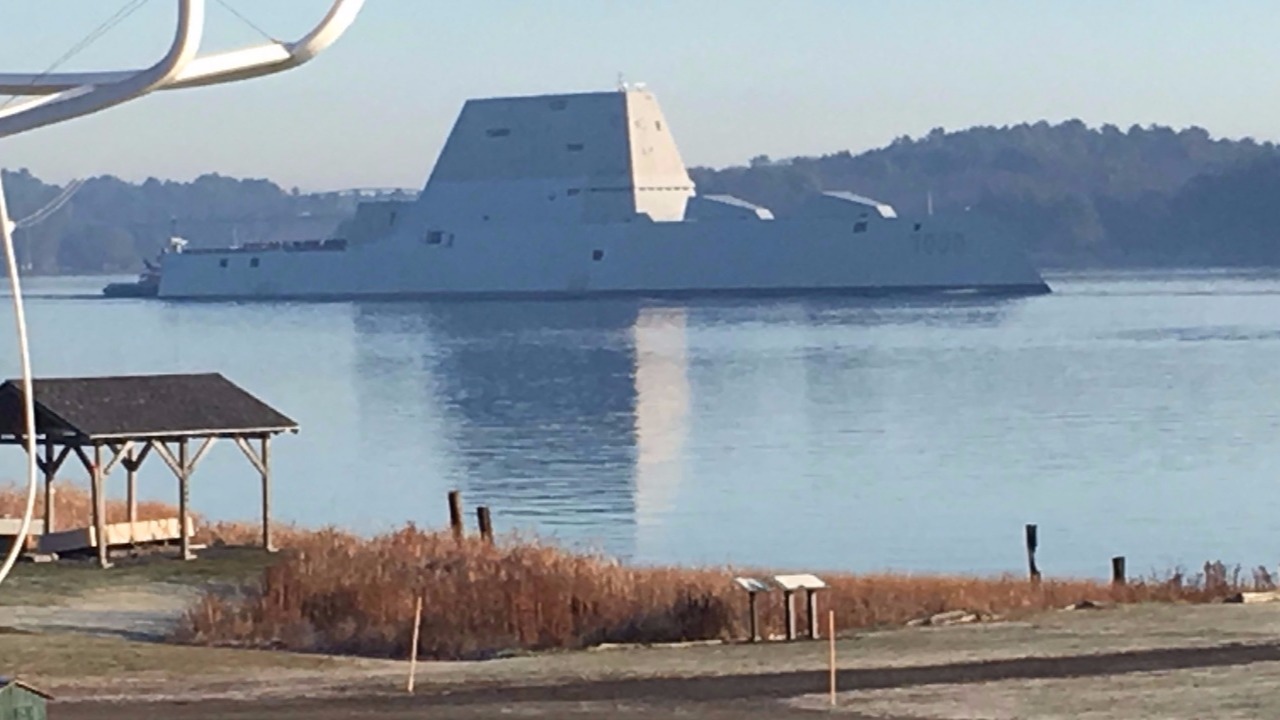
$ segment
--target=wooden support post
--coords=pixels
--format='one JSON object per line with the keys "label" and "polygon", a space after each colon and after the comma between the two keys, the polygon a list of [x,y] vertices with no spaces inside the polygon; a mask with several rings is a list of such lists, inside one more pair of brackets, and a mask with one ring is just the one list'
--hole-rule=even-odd
{"label": "wooden support post", "polygon": [[[260,437],[260,452],[256,452],[249,440],[244,437],[234,437],[234,441],[248,460],[259,472],[261,484],[261,501],[262,523],[261,532],[262,546],[266,552],[275,552],[275,547],[272,535],[270,501],[270,453],[269,449],[271,436],[267,434]],[[215,439],[210,438],[206,443],[205,447]]]}
{"label": "wooden support post", "polygon": [[104,495],[102,465],[102,449],[100,445],[94,445],[94,452],[91,473],[91,499],[93,506],[93,516],[95,539],[95,547],[100,568],[104,569],[110,567],[106,534],[106,505]]}
{"label": "wooden support post", "polygon": [[152,443],[143,443],[141,451],[137,450],[135,443],[130,442],[118,448],[113,448],[116,453],[116,459],[125,467],[127,486],[127,510],[130,529],[130,545],[136,549],[136,525],[138,517],[137,473],[152,447]]}
{"label": "wooden support post", "polygon": [[138,520],[137,475],[138,466],[136,452],[131,446],[127,451],[123,464],[126,470],[127,518],[130,528],[130,542],[132,546],[136,543],[136,524]]}
{"label": "wooden support post", "polygon": [[44,506],[43,519],[44,525],[43,530],[45,534],[53,532],[55,519],[54,511],[55,493],[54,483],[57,469],[57,459],[53,443],[46,440],[45,448],[44,477]]}
{"label": "wooden support post", "polygon": [[138,521],[137,473],[136,453],[132,448],[127,451],[126,459],[124,463],[127,477],[127,520],[132,524]]}
{"label": "wooden support post", "polygon": [[1041,574],[1036,564],[1035,556],[1038,545],[1037,528],[1036,524],[1027,524],[1025,528],[1027,554],[1028,558],[1030,581],[1034,584],[1038,584],[1041,579]]}
{"label": "wooden support post", "polygon": [[455,539],[461,541],[464,535],[463,516],[460,492],[456,490],[448,492],[448,499],[450,518],[450,526]]}
{"label": "wooden support post", "polygon": [[270,467],[269,452],[270,436],[262,436],[261,441],[261,462],[262,502],[262,542],[264,550],[269,553],[275,551],[271,527],[270,492]]}
{"label": "wooden support post", "polygon": [[790,590],[784,590],[785,637],[787,641],[791,641],[795,640],[797,635],[796,616],[794,597],[794,591]]}
{"label": "wooden support post", "polygon": [[193,559],[187,527],[189,514],[189,482],[190,468],[188,460],[188,438],[183,438],[178,441],[178,453],[177,462],[179,470],[178,474],[179,486],[179,528],[181,557],[184,561]]}
{"label": "wooden support post", "polygon": [[835,637],[836,639],[835,624],[835,615],[834,610],[829,610],[828,614],[829,662],[829,681],[830,703],[833,708],[837,705],[837,670]]}
{"label": "wooden support post", "polygon": [[488,506],[477,506],[477,513],[478,527],[481,539],[491,544],[494,542],[493,534],[493,530],[490,512]]}
{"label": "wooden support post", "polygon": [[760,641],[758,621],[758,611],[757,592],[752,591],[748,593],[749,601],[749,616],[750,642],[755,643]]}
{"label": "wooden support post", "polygon": [[1112,558],[1111,562],[1112,568],[1112,584],[1118,586],[1122,586],[1126,584],[1126,561],[1124,556],[1117,556]]}
{"label": "wooden support post", "polygon": [[815,640],[819,638],[818,594],[816,590],[812,589],[806,589],[808,632],[809,638]]}

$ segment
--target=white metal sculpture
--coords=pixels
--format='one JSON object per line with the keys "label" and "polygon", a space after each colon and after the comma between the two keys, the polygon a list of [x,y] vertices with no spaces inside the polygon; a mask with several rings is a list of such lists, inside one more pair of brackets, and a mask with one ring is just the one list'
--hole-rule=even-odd
{"label": "white metal sculpture", "polygon": [[[205,20],[205,0],[177,0],[178,16],[174,39],[166,55],[153,66],[139,70],[112,72],[24,74],[0,74],[0,93],[33,98],[0,109],[0,138],[6,137],[101,111],[157,91],[220,84],[273,74],[303,65],[334,43],[352,25],[365,0],[335,0],[323,20],[308,34],[294,43],[273,42],[202,57],[198,56]],[[0,238],[3,242],[15,310],[22,379],[25,445],[28,457],[27,471],[28,497],[19,533],[0,569],[0,583],[5,580],[25,543],[30,528],[37,487],[37,457],[33,394],[25,317],[12,235],[14,224],[10,219],[0,181]]]}

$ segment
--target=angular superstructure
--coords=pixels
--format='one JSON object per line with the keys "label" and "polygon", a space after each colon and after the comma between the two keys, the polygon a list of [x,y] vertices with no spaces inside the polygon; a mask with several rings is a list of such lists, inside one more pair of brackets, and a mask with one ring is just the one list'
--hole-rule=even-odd
{"label": "angular superstructure", "polygon": [[604,294],[799,293],[814,292],[865,293],[936,290],[972,290],[1011,293],[1041,293],[1049,290],[1018,244],[971,212],[904,220],[888,205],[848,191],[820,192],[787,217],[775,217],[770,210],[727,195],[698,196],[667,121],[653,93],[625,87],[619,91],[472,100],[466,102],[417,201],[363,204],[339,240],[188,250],[163,255],[158,295],[170,298],[276,298],[307,299],[430,296],[576,296]]}
{"label": "angular superstructure", "polygon": [[425,216],[465,217],[500,222],[616,223],[630,221],[639,211],[658,221],[681,221],[686,201],[695,189],[656,101],[648,93],[614,93],[474,100],[466,103],[429,179],[420,209]]}

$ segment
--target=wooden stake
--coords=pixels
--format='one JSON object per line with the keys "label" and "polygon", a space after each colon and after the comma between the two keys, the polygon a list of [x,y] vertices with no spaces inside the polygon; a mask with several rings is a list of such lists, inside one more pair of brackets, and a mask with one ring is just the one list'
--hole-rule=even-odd
{"label": "wooden stake", "polygon": [[832,707],[837,706],[837,678],[835,634],[835,619],[834,610],[829,610],[828,615],[829,661],[830,673],[830,702]]}
{"label": "wooden stake", "polygon": [[410,651],[410,667],[407,685],[407,692],[411,695],[414,691],[414,686],[418,653],[419,635],[422,607],[422,597],[417,596],[415,606],[415,615],[412,634],[412,641]]}

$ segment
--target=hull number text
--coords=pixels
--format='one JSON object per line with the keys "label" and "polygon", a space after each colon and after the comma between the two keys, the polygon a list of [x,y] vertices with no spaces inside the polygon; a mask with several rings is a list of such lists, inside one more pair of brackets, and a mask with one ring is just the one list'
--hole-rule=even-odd
{"label": "hull number text", "polygon": [[964,253],[967,240],[962,232],[921,232],[913,235],[915,253],[927,255],[947,255]]}

